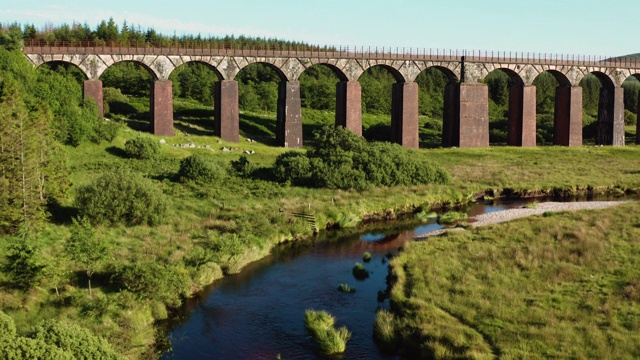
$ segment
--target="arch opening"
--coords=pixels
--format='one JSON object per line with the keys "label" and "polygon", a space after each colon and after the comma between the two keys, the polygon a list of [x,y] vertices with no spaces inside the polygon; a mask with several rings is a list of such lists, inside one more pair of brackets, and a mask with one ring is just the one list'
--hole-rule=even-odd
{"label": "arch opening", "polygon": [[47,69],[51,71],[55,72],[63,76],[68,76],[72,77],[80,84],[89,79],[84,71],[79,67],[77,65],[70,62],[62,61],[50,61],[42,64],[37,69]]}
{"label": "arch opening", "polygon": [[489,94],[489,145],[536,146],[535,111],[535,92],[532,87],[524,87],[524,82],[517,73],[512,70],[504,68],[498,68],[489,73],[483,80],[487,85]]}
{"label": "arch opening", "polygon": [[632,74],[621,84],[624,92],[624,114],[625,136],[625,142],[631,143],[640,144],[640,133],[638,130],[638,123],[637,119],[640,112],[640,74]]}
{"label": "arch opening", "polygon": [[446,97],[452,93],[452,88],[458,84],[458,80],[455,74],[450,70],[444,67],[434,66],[424,70],[417,76],[415,81],[418,85],[419,91],[419,102],[418,106],[419,116],[419,146],[422,148],[433,148],[443,146],[451,146],[453,143],[454,119],[452,118],[454,109],[455,100]]}
{"label": "arch opening", "polygon": [[556,70],[546,70],[536,76],[532,84],[536,87],[536,144],[545,145],[576,146],[582,145],[582,89],[578,87],[573,87],[567,76]]}
{"label": "arch opening", "polygon": [[285,99],[287,82],[286,77],[278,68],[271,64],[262,62],[256,62],[243,67],[234,78],[238,83],[238,103],[240,112],[239,129],[241,135],[270,145],[284,145],[283,132],[280,126],[279,121],[284,114],[279,113]]}
{"label": "arch opening", "polygon": [[208,135],[213,135],[215,132],[214,122],[215,118],[215,112],[214,107],[216,91],[216,85],[222,78],[221,74],[212,66],[204,62],[196,61],[191,61],[180,65],[174,69],[168,78],[172,83],[172,90],[174,101],[173,114],[176,128],[187,134]]}
{"label": "arch opening", "polygon": [[624,91],[622,87],[616,87],[611,78],[605,73],[594,71],[583,78],[580,83],[583,90],[583,104],[584,108],[583,131],[583,136],[586,142],[598,145],[624,145],[625,141],[624,118]]}
{"label": "arch opening", "polygon": [[[382,141],[402,143],[402,123],[401,118],[402,106],[402,97],[398,95],[402,90],[401,86],[405,85],[403,76],[395,69],[385,65],[375,65],[365,70],[358,80],[362,89],[362,135],[369,141]],[[416,128],[416,140],[418,134]]]}
{"label": "arch opening", "polygon": [[341,114],[346,115],[347,107],[353,105],[352,103],[343,103],[350,100],[338,99],[338,95],[346,85],[341,85],[348,80],[343,73],[332,65],[322,63],[310,66],[299,76],[300,87],[301,107],[303,123],[303,136],[307,145],[313,137],[313,133],[322,127],[333,124],[345,126],[347,121],[340,121]]}
{"label": "arch opening", "polygon": [[105,116],[118,120],[124,121],[130,128],[140,131],[148,131],[152,130],[150,124],[153,119],[152,114],[153,103],[152,94],[152,85],[156,79],[152,71],[143,64],[135,61],[121,61],[110,66],[100,75],[100,81],[102,79],[104,111]]}

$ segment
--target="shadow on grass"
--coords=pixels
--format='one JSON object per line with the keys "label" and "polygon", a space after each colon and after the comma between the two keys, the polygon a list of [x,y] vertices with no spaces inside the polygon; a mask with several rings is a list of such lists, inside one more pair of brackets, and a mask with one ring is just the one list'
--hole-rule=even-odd
{"label": "shadow on grass", "polygon": [[107,153],[108,153],[115,156],[120,158],[127,159],[128,157],[124,149],[114,146],[112,146],[105,149]]}
{"label": "shadow on grass", "polygon": [[179,119],[186,119],[190,118],[195,119],[210,119],[214,117],[214,110],[204,109],[182,109],[174,111],[174,118]]}
{"label": "shadow on grass", "polygon": [[266,145],[277,146],[275,132],[276,134],[276,121],[273,119],[252,115],[242,114],[240,117],[240,131],[243,136],[260,142]]}
{"label": "shadow on grass", "polygon": [[72,206],[66,206],[61,204],[54,200],[47,203],[47,211],[51,216],[50,221],[58,225],[68,225],[72,224],[73,218],[79,215],[78,209]]}
{"label": "shadow on grass", "polygon": [[152,130],[150,122],[148,119],[144,120],[139,119],[136,115],[136,118],[128,118],[124,120],[124,122],[127,126],[128,127],[133,130],[143,132],[151,132]]}
{"label": "shadow on grass", "polygon": [[186,125],[181,123],[174,123],[174,128],[182,132],[190,135],[207,136],[213,136],[214,134],[213,130],[205,130],[195,127],[191,126],[191,124]]}

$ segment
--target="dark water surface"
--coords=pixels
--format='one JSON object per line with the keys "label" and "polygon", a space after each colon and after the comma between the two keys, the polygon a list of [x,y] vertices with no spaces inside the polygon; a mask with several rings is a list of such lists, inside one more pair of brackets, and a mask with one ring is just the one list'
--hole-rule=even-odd
{"label": "dark water surface", "polygon": [[[198,297],[188,301],[183,319],[175,322],[169,335],[173,351],[164,354],[163,359],[276,359],[279,353],[282,359],[318,359],[326,358],[315,351],[313,342],[308,336],[304,326],[305,309],[326,310],[335,317],[337,326],[346,326],[353,334],[341,359],[397,359],[395,355],[386,355],[380,352],[372,336],[376,309],[388,307],[388,300],[378,302],[378,292],[386,289],[388,254],[394,253],[408,240],[419,234],[442,228],[434,222],[425,224],[405,224],[404,228],[395,225],[395,230],[373,231],[364,234],[345,236],[334,235],[333,239],[316,240],[279,247],[271,256],[248,266],[239,274],[226,277],[218,281]],[[499,205],[475,204],[466,209],[469,216],[521,206],[528,202],[521,200]],[[364,264],[370,272],[370,277],[362,282],[353,277],[351,269],[356,262],[361,262],[364,251],[372,253],[372,262]],[[356,288],[355,293],[341,293],[337,288],[342,282]]]}

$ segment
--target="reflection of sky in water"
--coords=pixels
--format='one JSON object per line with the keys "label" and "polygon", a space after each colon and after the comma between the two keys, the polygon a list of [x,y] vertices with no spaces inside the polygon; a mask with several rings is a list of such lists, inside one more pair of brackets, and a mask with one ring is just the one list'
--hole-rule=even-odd
{"label": "reflection of sky in water", "polygon": [[436,223],[431,223],[427,224],[421,225],[415,228],[415,235],[418,236],[425,233],[443,228],[442,226]]}
{"label": "reflection of sky in water", "polygon": [[370,242],[374,242],[379,241],[385,238],[387,235],[383,233],[366,233],[368,234],[361,235],[360,239],[361,241]]}

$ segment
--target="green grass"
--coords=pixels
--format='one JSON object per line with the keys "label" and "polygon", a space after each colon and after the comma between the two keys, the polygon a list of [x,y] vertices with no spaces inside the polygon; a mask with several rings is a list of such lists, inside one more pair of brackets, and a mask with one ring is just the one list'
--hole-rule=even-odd
{"label": "green grass", "polygon": [[[181,160],[194,153],[210,155],[223,162],[236,160],[247,151],[256,151],[248,159],[255,166],[271,166],[278,155],[291,149],[275,147],[275,114],[241,113],[241,138],[239,143],[228,143],[213,136],[212,111],[189,100],[177,99],[174,104],[176,137],[165,137],[158,158],[146,160],[129,159],[124,154],[125,141],[141,136],[158,141],[162,138],[148,133],[148,99],[131,99],[132,106],[140,112],[134,119],[121,120],[124,126],[113,143],[83,144],[76,148],[64,147],[70,186],[51,222],[45,224],[38,234],[42,257],[72,274],[56,296],[52,282],[45,278],[38,287],[27,293],[4,287],[0,293],[1,308],[12,316],[23,333],[44,318],[57,318],[81,325],[106,338],[120,351],[131,358],[150,358],[157,331],[153,322],[167,316],[167,310],[160,300],[165,294],[149,294],[150,299],[139,300],[136,295],[114,289],[109,280],[116,268],[136,263],[154,263],[174,266],[177,272],[187,274],[193,283],[183,284],[192,294],[226,273],[238,272],[244,266],[267,255],[278,243],[313,236],[307,223],[292,213],[314,214],[317,227],[356,227],[364,221],[395,218],[400,214],[421,209],[427,211],[433,207],[465,203],[488,191],[494,196],[509,194],[531,195],[588,191],[605,193],[617,188],[622,192],[640,189],[640,146],[602,147],[587,146],[575,148],[551,147],[528,148],[498,147],[482,149],[428,149],[412,150],[416,156],[425,156],[438,163],[452,175],[451,184],[373,189],[365,192],[294,187],[259,180],[230,177],[218,187],[183,184],[173,181]],[[98,237],[109,246],[109,256],[93,277],[94,296],[90,299],[86,286],[86,277],[78,266],[63,256],[64,243],[69,237],[69,226],[74,213],[73,200],[77,188],[120,166],[126,166],[147,176],[171,201],[167,223],[155,227],[141,226],[98,227]],[[333,113],[308,111],[304,109],[303,128],[313,129],[333,122]],[[362,117],[365,129],[377,124],[391,124],[386,116],[366,116]],[[96,307],[93,300],[103,298],[108,307]],[[7,241],[4,237],[0,251],[4,253]],[[6,274],[0,274],[0,281],[6,281]],[[193,143],[197,148],[181,147]],[[234,150],[222,152],[223,146]]]}
{"label": "green grass", "polygon": [[333,355],[345,353],[347,343],[351,336],[351,334],[346,327],[335,329],[335,318],[330,314],[325,311],[306,310],[305,315],[305,327],[315,341],[317,347],[322,354]]}
{"label": "green grass", "polygon": [[640,203],[636,202],[609,209],[587,212],[560,213],[553,217],[534,217],[465,232],[451,233],[422,242],[408,244],[403,252],[392,260],[392,275],[395,279],[390,298],[394,312],[393,325],[407,351],[420,351],[422,358],[490,358],[496,356],[508,358],[638,358],[640,354],[640,296]]}

